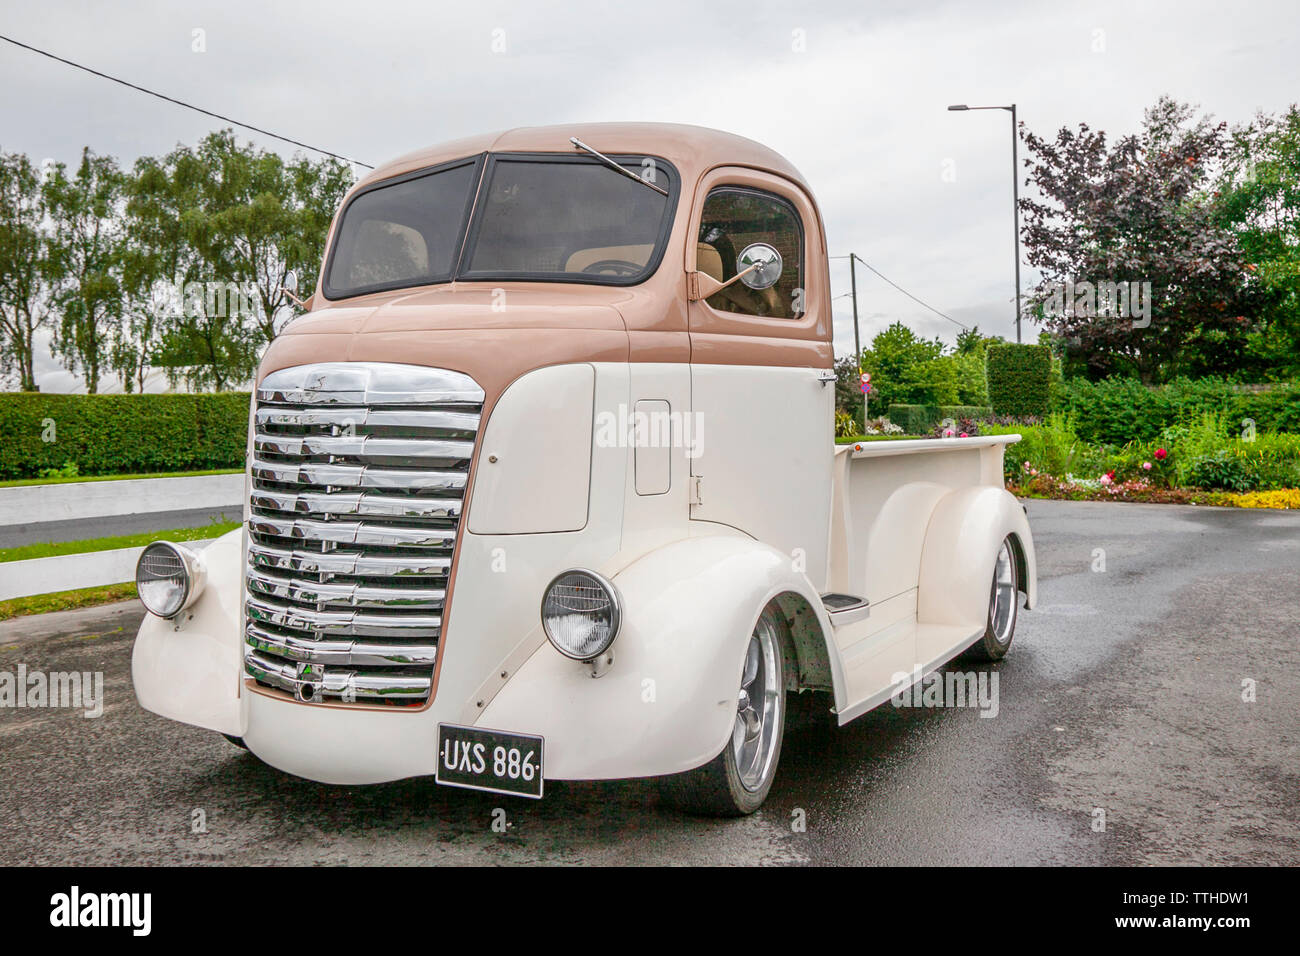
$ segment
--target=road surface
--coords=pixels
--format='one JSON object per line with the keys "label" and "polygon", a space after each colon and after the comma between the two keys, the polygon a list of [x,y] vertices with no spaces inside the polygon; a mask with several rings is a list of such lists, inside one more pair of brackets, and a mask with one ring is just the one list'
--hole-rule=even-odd
{"label": "road surface", "polygon": [[[139,606],[131,605],[0,623],[0,673],[18,669],[103,670],[107,704],[98,719],[65,710],[0,709],[0,863],[423,864],[487,863],[1072,864],[1300,864],[1300,513],[1169,506],[1034,501],[1028,506],[1039,555],[1040,607],[1022,614],[1012,652],[999,666],[998,716],[984,719],[977,709],[880,708],[842,729],[827,725],[805,706],[787,731],[776,787],[761,812],[739,822],[685,818],[659,805],[655,787],[644,783],[550,784],[540,803],[437,787],[430,779],[359,788],[325,786],[285,776],[214,735],[142,712],[131,690],[128,658]],[[493,829],[495,808],[505,810],[505,828]],[[199,810],[207,832],[194,832]]]}

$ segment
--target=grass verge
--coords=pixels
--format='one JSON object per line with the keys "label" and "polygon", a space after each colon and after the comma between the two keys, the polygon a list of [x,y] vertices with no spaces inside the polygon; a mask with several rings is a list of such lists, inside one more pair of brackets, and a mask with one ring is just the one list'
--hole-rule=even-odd
{"label": "grass verge", "polygon": [[0,481],[0,488],[53,484],[64,484],[82,482],[183,477],[199,477],[215,475],[242,474],[243,469],[221,469],[185,472],[167,472],[101,475],[93,476],[80,475],[72,477],[13,479]]}
{"label": "grass verge", "polygon": [[94,606],[128,600],[138,596],[134,582],[17,598],[0,602],[0,621],[18,617]]}
{"label": "grass verge", "polygon": [[180,542],[199,540],[217,537],[241,526],[241,521],[215,522],[205,526],[157,531],[110,537],[53,543],[36,543],[0,549],[0,563],[91,552],[143,546],[157,540],[166,540]]}

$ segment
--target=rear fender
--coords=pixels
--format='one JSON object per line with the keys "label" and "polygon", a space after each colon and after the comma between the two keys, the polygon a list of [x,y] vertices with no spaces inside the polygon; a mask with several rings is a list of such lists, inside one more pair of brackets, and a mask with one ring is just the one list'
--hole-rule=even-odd
{"label": "rear fender", "polygon": [[1013,495],[999,487],[976,486],[954,490],[937,502],[927,528],[921,558],[917,612],[918,624],[981,626],[986,621],[992,576],[999,544],[1008,535],[1014,536],[1020,552],[1021,586],[1026,595],[1026,608],[1036,605],[1036,563],[1033,542],[1024,509]]}

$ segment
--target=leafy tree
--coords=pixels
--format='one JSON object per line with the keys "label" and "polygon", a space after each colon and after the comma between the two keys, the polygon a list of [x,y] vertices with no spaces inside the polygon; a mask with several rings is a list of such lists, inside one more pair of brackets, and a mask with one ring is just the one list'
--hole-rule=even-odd
{"label": "leafy tree", "polygon": [[285,287],[296,282],[303,297],[313,290],[330,219],[351,182],[349,167],[332,159],[316,163],[300,157],[289,164],[276,153],[239,145],[230,129],[207,136],[200,144],[196,155],[211,173],[200,185],[199,204],[189,222],[194,240],[219,277],[256,289],[256,324],[264,343],[274,338],[293,307]]}
{"label": "leafy tree", "polygon": [[169,283],[171,294],[158,334],[156,363],[165,368],[173,385],[183,380],[190,388],[224,390],[249,378],[256,366],[261,341],[254,318],[223,293],[231,273],[222,254],[222,240],[212,229],[213,193],[220,190],[211,181],[221,174],[203,153],[181,145],[161,160],[143,160],[137,164],[137,181],[129,206],[136,234],[149,253],[141,258],[139,280],[153,289],[158,281]]}
{"label": "leafy tree", "polygon": [[50,320],[50,284],[59,280],[58,266],[51,258],[50,237],[47,225],[47,198],[39,174],[26,155],[17,153],[0,153],[0,374],[16,374],[20,391],[37,391],[33,362],[35,334]]}
{"label": "leafy tree", "polygon": [[54,230],[51,258],[61,278],[54,297],[62,316],[55,332],[55,347],[73,370],[81,370],[89,393],[98,392],[101,374],[110,365],[112,342],[123,303],[121,268],[125,241],[122,217],[123,174],[112,157],[97,156],[85,147],[76,173],[69,179],[62,163],[55,166],[46,183],[47,206]]}
{"label": "leafy tree", "polygon": [[940,339],[929,340],[920,338],[900,322],[895,322],[874,337],[870,347],[863,352],[862,368],[871,373],[873,407],[884,409],[890,404],[956,404],[958,397],[957,368],[945,355],[946,347]]}
{"label": "leafy tree", "polygon": [[[1080,360],[1094,379],[1113,372],[1135,373],[1146,383],[1174,376],[1189,366],[1200,343],[1211,341],[1224,362],[1235,362],[1245,348],[1259,294],[1235,234],[1218,218],[1211,187],[1227,152],[1226,125],[1195,117],[1193,108],[1164,97],[1146,112],[1142,131],[1107,145],[1105,134],[1082,123],[1076,131],[1063,127],[1052,141],[1025,132],[1029,178],[1043,198],[1021,199],[1028,261],[1042,271],[1043,279],[1033,296],[1033,313],[1064,341],[1067,359]],[[1045,315],[1056,284],[1071,282],[1150,282],[1150,324],[1080,311]]]}
{"label": "leafy tree", "polygon": [[1258,377],[1294,378],[1300,371],[1300,111],[1294,103],[1281,117],[1259,113],[1252,123],[1236,128],[1232,134],[1232,148],[1221,177],[1217,197],[1221,222],[1235,231],[1248,263],[1246,267],[1267,291],[1255,329],[1248,334],[1246,361]]}

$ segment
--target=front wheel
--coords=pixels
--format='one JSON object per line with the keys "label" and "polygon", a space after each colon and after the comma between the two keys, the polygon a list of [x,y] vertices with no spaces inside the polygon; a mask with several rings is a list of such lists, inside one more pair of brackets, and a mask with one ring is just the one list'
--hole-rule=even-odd
{"label": "front wheel", "polygon": [[1007,535],[999,548],[991,584],[989,607],[985,633],[971,648],[971,655],[975,660],[994,661],[1002,659],[1010,648],[1016,626],[1020,586],[1018,570],[1011,537]]}
{"label": "front wheel", "polygon": [[782,742],[786,712],[785,676],[786,622],[774,604],[766,607],[756,623],[747,648],[737,698],[736,719],[729,742],[710,763],[691,771],[666,778],[662,786],[665,799],[678,808],[702,815],[728,817],[742,816],[755,812],[765,801],[774,779]]}

